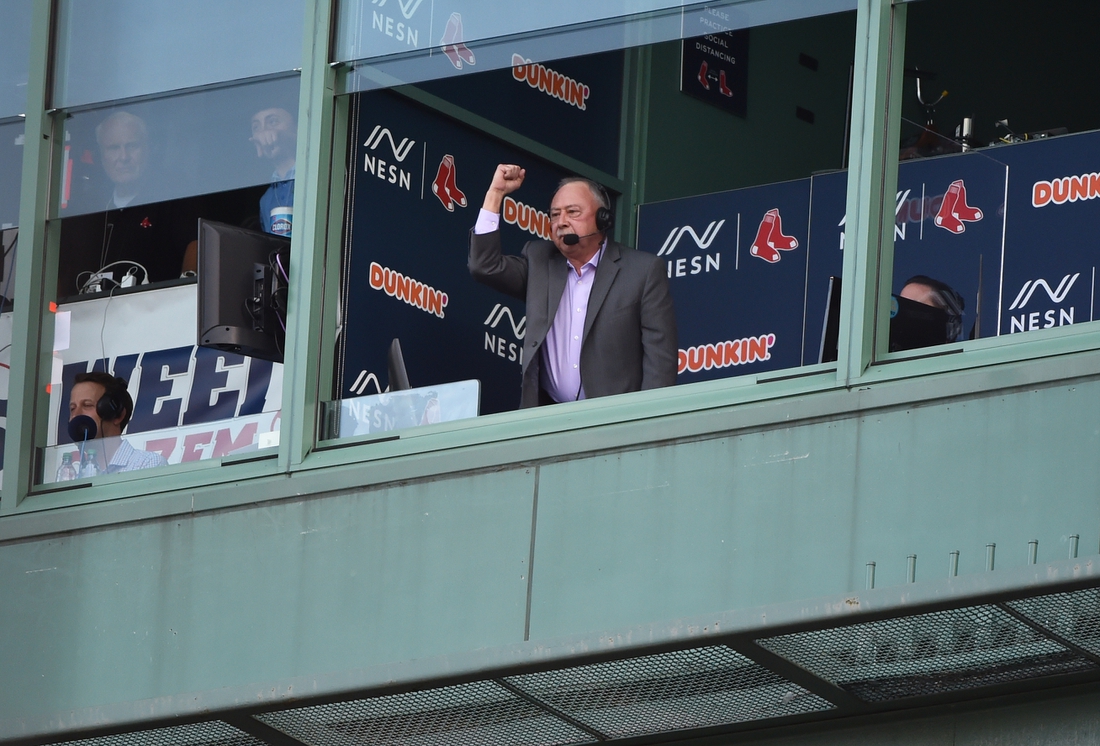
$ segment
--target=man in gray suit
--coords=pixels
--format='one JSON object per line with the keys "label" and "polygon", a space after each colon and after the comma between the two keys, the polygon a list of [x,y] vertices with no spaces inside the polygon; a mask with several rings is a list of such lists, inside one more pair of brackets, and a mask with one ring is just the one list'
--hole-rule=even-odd
{"label": "man in gray suit", "polygon": [[564,179],[553,197],[550,214],[553,241],[528,241],[520,256],[502,255],[498,217],[505,197],[520,187],[526,171],[515,165],[498,165],[470,240],[469,269],[475,280],[526,302],[527,319],[522,371],[521,408],[674,385],[677,373],[677,349],[675,316],[663,265],[657,257],[610,241],[607,236],[612,221],[609,200],[600,186],[584,178]]}

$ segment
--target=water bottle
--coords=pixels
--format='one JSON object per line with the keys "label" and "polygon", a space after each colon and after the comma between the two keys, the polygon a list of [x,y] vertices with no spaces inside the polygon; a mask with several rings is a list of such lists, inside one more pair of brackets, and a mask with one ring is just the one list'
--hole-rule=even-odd
{"label": "water bottle", "polygon": [[84,478],[97,476],[99,473],[97,466],[96,451],[94,448],[88,448],[85,453],[84,460],[81,467],[80,473],[80,477]]}
{"label": "water bottle", "polygon": [[57,472],[56,478],[56,482],[69,481],[77,478],[77,472],[73,465],[71,453],[64,453],[62,457],[62,463]]}

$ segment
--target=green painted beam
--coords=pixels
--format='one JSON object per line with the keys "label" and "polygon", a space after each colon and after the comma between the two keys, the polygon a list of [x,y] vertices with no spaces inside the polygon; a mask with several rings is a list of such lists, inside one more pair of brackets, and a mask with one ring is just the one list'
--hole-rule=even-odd
{"label": "green painted beam", "polygon": [[46,292],[48,279],[57,275],[48,273],[46,224],[47,210],[46,198],[53,160],[60,154],[60,142],[55,142],[52,118],[48,110],[51,58],[49,41],[54,3],[39,0],[33,4],[19,219],[19,245],[16,269],[11,358],[8,391],[7,434],[4,458],[3,498],[0,502],[0,516],[17,510],[32,485],[35,460],[35,425],[45,417],[44,374],[50,371],[52,329],[53,319],[47,308],[54,292]]}
{"label": "green painted beam", "polygon": [[336,8],[327,0],[306,0],[303,39],[303,65],[299,101],[299,134],[296,158],[295,219],[290,258],[290,285],[285,356],[279,468],[286,471],[303,461],[315,442],[320,398],[319,361],[321,355],[323,295],[325,286],[325,251],[330,233],[329,218],[330,214],[333,118],[336,70],[328,63]]}
{"label": "green painted beam", "polygon": [[901,78],[904,52],[905,6],[895,6],[891,0],[860,0],[858,5],[847,203],[838,360],[838,378],[852,386],[864,373],[875,358],[878,345],[885,352],[885,337],[876,331],[876,319],[885,326],[888,318],[882,311],[888,308],[893,234],[893,200],[897,179],[897,146],[901,119],[895,111],[900,105]]}

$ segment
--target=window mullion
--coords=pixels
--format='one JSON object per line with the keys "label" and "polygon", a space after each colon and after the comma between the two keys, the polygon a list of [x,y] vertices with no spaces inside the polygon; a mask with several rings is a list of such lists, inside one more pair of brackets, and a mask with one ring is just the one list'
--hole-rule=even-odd
{"label": "window mullion", "polygon": [[34,424],[37,410],[46,411],[46,406],[38,407],[38,398],[47,396],[41,384],[40,372],[50,366],[51,347],[39,341],[52,339],[52,332],[47,327],[53,323],[48,304],[52,294],[44,293],[44,279],[48,270],[46,220],[51,169],[54,157],[60,150],[60,138],[54,138],[52,117],[47,110],[50,62],[50,39],[53,3],[37,2],[33,4],[19,221],[19,242],[15,272],[16,291],[14,304],[5,452],[5,478],[0,513],[13,513],[27,495],[32,482],[35,459]]}
{"label": "window mullion", "polygon": [[[850,150],[852,156],[848,176],[842,299],[838,359],[838,378],[848,384],[862,375],[874,358],[877,340],[885,350],[886,326],[876,335],[876,319],[888,325],[886,313],[876,313],[876,300],[884,311],[889,298],[889,286],[892,264],[893,196],[896,188],[900,118],[892,113],[900,103],[905,31],[905,5],[893,5],[892,0],[860,0],[857,12],[856,49],[852,106],[853,116]],[[886,290],[878,292],[883,282]]]}
{"label": "window mullion", "polygon": [[307,0],[304,34],[303,65],[299,103],[299,135],[296,161],[295,214],[290,263],[291,270],[288,321],[284,359],[284,382],[279,467],[288,470],[303,460],[314,443],[317,418],[320,345],[323,302],[324,260],[328,218],[334,99],[336,71],[329,64],[329,42],[332,36],[333,0]]}

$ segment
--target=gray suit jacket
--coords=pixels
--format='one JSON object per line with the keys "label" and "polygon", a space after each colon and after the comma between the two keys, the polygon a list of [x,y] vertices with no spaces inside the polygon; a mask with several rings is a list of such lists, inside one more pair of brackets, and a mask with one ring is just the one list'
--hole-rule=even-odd
{"label": "gray suit jacket", "polygon": [[[678,355],[675,315],[664,266],[656,256],[609,241],[597,268],[587,310],[580,361],[581,381],[587,398],[674,385],[676,380]],[[549,240],[528,241],[520,256],[502,255],[499,230],[481,235],[470,233],[469,271],[477,281],[526,302],[526,330],[522,371],[521,408],[539,404],[539,382],[542,348],[567,282],[568,261]]]}

